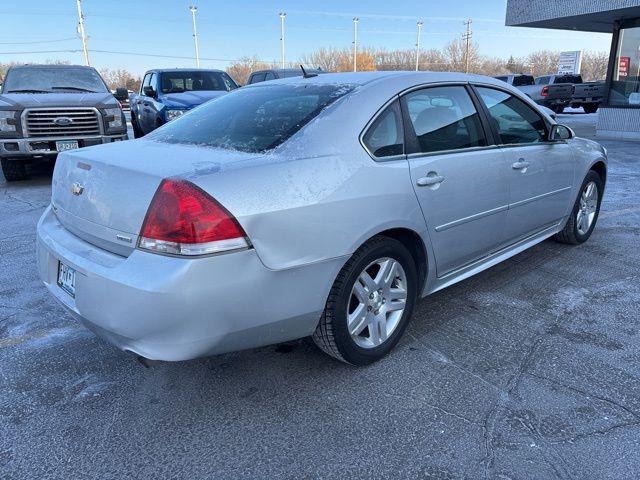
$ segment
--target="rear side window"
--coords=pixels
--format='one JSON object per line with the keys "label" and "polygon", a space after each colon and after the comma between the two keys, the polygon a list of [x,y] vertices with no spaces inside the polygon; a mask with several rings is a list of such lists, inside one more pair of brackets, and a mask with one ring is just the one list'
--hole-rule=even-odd
{"label": "rear side window", "polygon": [[419,152],[423,153],[461,149],[488,145],[486,140],[479,116],[468,93],[463,86],[448,86],[427,88],[409,93],[404,97],[411,124],[416,135],[419,148]]}
{"label": "rear side window", "polygon": [[534,85],[534,79],[532,76],[526,75],[521,75],[513,78],[513,86],[523,86]]}
{"label": "rear side window", "polygon": [[367,149],[374,157],[381,158],[395,156],[404,154],[404,146],[402,124],[402,118],[398,100],[397,100],[390,105],[379,115],[366,132],[363,137],[363,142]]}
{"label": "rear side window", "polygon": [[269,85],[238,89],[225,96],[208,102],[179,118],[156,130],[145,138],[168,143],[190,144],[251,152],[262,152],[276,147],[285,141],[308,123],[325,108],[336,100],[352,91],[354,87],[350,85],[323,85],[308,84]]}
{"label": "rear side window", "polygon": [[493,122],[499,133],[502,144],[524,144],[544,141],[547,136],[545,123],[540,115],[522,101],[514,96],[499,90],[477,86],[478,93],[488,109]]}
{"label": "rear side window", "polygon": [[258,83],[264,81],[265,79],[265,73],[258,73],[251,76],[250,84]]}

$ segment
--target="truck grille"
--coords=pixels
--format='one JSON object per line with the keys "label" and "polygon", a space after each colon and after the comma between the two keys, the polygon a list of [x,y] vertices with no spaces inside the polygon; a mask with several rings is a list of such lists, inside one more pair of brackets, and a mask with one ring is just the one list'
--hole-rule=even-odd
{"label": "truck grille", "polygon": [[34,137],[75,137],[100,135],[100,120],[97,110],[90,108],[79,108],[77,109],[41,109],[27,110],[25,116],[27,136]]}

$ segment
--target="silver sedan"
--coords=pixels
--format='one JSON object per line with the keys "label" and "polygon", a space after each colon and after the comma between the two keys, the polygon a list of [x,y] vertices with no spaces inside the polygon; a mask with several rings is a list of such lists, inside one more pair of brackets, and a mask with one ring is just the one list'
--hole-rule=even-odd
{"label": "silver sedan", "polygon": [[607,174],[606,150],[595,142],[580,139],[512,87],[492,78],[450,73],[372,72],[299,77],[246,87],[204,105],[138,140],[61,153],[54,171],[51,203],[38,224],[38,255],[40,276],[53,296],[90,329],[123,350],[155,360],[182,360],[312,336],[317,345],[331,356],[354,365],[365,365],[386,355],[404,333],[417,299],[478,273],[550,237],[575,245],[588,240],[596,223]]}

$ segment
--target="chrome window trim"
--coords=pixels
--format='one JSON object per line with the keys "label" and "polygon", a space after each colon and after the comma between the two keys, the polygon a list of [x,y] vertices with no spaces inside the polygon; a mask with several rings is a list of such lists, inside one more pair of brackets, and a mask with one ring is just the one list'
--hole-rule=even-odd
{"label": "chrome window trim", "polygon": [[[406,154],[381,157],[375,156],[366,145],[364,141],[364,137],[368,131],[382,113],[384,113],[388,107],[396,101],[399,101],[399,95],[396,94],[382,105],[368,122],[362,130],[358,138],[360,144],[373,161],[380,163],[408,158]],[[403,152],[405,148],[404,139],[404,132],[403,135]]]}

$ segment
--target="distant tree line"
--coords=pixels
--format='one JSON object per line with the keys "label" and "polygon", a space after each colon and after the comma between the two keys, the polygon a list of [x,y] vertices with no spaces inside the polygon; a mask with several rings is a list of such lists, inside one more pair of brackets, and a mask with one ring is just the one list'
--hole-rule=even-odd
{"label": "distant tree line", "polygon": [[[470,44],[468,64],[470,72],[491,76],[522,73],[538,76],[557,72],[559,52],[547,50],[540,50],[523,57],[511,56],[507,59],[480,55],[477,43]],[[415,70],[415,49],[386,50],[368,47],[358,48],[357,63],[358,71],[387,70]],[[441,49],[425,49],[420,52],[419,71],[465,71],[467,62],[464,42],[460,40],[454,40]],[[302,64],[308,67],[321,69],[330,72],[353,71],[353,53],[351,48],[328,48],[322,47],[313,52],[303,55],[298,62],[293,62],[287,65],[295,68]],[[256,70],[281,67],[279,63],[266,62],[254,56],[246,56],[227,66],[226,71],[241,85],[245,84],[251,72]],[[585,81],[603,80],[606,76],[608,52],[583,52],[582,74]],[[100,73],[111,90],[121,86],[133,91],[140,90],[141,76],[133,74],[125,69],[117,69],[101,68]],[[4,76],[6,69],[12,64],[0,62],[0,79]],[[66,61],[47,61],[47,63],[70,63]]]}

